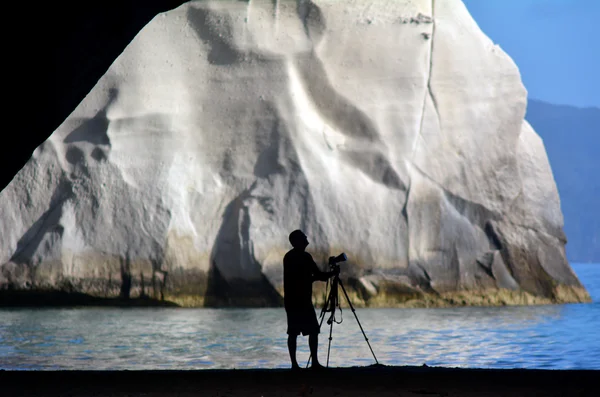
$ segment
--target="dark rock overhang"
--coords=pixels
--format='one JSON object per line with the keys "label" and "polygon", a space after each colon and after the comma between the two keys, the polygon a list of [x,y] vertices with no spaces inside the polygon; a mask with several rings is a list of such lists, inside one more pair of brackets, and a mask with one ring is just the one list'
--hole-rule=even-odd
{"label": "dark rock overhang", "polygon": [[3,146],[2,163],[0,170],[0,190],[4,189],[30,158],[33,152],[60,125],[85,97],[113,62],[142,28],[158,14],[175,8],[186,2],[173,0],[148,0],[141,2],[130,0],[94,2],[82,2],[16,2],[3,6],[6,15],[14,23],[6,24],[4,59],[5,79],[8,89],[3,90],[5,103],[9,103],[9,111],[5,113],[4,131],[6,142]]}

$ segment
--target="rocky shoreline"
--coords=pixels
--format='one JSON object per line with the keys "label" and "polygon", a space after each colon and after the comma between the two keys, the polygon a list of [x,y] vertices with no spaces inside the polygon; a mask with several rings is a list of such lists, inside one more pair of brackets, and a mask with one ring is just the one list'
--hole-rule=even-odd
{"label": "rocky shoreline", "polygon": [[155,299],[148,297],[141,297],[128,299],[118,298],[109,298],[97,297],[86,294],[76,292],[56,291],[38,291],[16,290],[0,290],[0,307],[66,307],[89,306],[120,307],[180,307],[176,303]]}
{"label": "rocky shoreline", "polygon": [[[516,306],[579,303],[590,303],[591,299],[588,293],[583,287],[558,287],[550,297],[536,296],[524,291],[501,290],[486,290],[453,292],[438,294],[429,293],[407,294],[381,294],[373,298],[365,297],[358,292],[349,288],[348,293],[353,306],[357,308],[429,308],[479,306]],[[129,298],[113,297],[101,297],[79,292],[54,290],[15,290],[5,289],[0,291],[0,307],[65,307],[86,306],[139,307],[185,307],[190,308],[213,307],[282,307],[282,305],[270,304],[266,301],[239,298],[231,302],[221,301],[212,304],[202,295],[184,295],[166,294],[164,299],[148,296],[134,296]],[[317,292],[312,298],[316,308],[322,307],[326,294]],[[342,307],[349,307],[344,297],[340,296]]]}

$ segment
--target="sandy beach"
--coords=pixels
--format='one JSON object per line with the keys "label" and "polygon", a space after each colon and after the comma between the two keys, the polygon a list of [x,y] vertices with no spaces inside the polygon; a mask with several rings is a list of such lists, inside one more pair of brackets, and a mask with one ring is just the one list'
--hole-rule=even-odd
{"label": "sandy beach", "polygon": [[248,396],[266,397],[283,396],[367,396],[442,397],[543,396],[570,397],[594,395],[592,385],[600,375],[599,371],[572,370],[506,370],[456,369],[432,367],[407,367],[371,366],[370,367],[332,368],[317,372],[307,369],[297,372],[283,369],[173,371],[82,371],[0,372],[3,396],[59,396],[63,397],[94,396],[162,397],[221,396],[225,397]]}

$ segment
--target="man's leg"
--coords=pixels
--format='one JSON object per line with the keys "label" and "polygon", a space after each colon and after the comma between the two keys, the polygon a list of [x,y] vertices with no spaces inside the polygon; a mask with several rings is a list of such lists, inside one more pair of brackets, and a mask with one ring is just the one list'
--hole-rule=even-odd
{"label": "man's leg", "polygon": [[312,366],[314,368],[322,368],[322,365],[319,363],[318,358],[317,351],[318,353],[318,333],[313,333],[309,335],[309,346],[311,354]]}
{"label": "man's leg", "polygon": [[299,369],[299,366],[296,358],[297,340],[297,335],[293,335],[292,334],[288,335],[288,348],[291,361],[292,365],[292,369]]}

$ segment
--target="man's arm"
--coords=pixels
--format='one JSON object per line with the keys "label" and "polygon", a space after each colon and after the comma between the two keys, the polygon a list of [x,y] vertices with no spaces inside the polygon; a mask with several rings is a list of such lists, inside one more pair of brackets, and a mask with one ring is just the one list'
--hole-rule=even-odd
{"label": "man's arm", "polygon": [[313,282],[314,281],[326,281],[330,278],[337,274],[339,274],[339,270],[335,271],[337,270],[326,272],[322,272],[309,254],[312,277]]}

